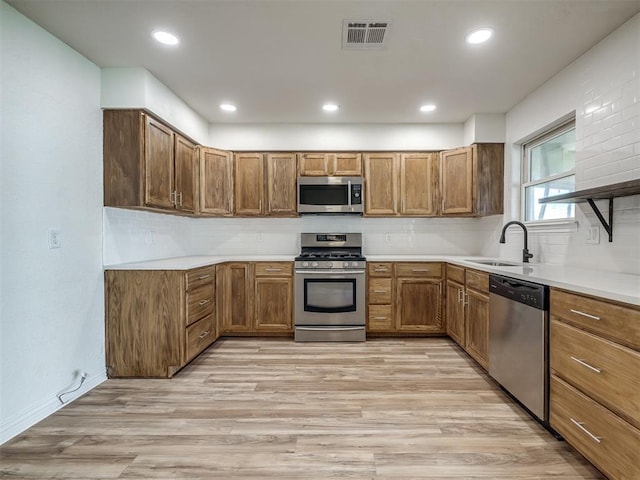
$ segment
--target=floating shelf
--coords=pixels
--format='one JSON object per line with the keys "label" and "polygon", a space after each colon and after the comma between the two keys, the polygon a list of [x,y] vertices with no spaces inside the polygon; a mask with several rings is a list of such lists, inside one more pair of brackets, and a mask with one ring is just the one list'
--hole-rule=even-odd
{"label": "floating shelf", "polygon": [[[548,197],[539,200],[539,203],[581,203],[588,202],[607,233],[609,238],[609,242],[612,242],[613,220],[613,199],[617,197],[622,197],[640,194],[640,179],[628,181],[610,185],[577,191],[565,194]],[[608,222],[607,222],[595,203],[595,200],[601,200],[604,199],[609,200]]]}

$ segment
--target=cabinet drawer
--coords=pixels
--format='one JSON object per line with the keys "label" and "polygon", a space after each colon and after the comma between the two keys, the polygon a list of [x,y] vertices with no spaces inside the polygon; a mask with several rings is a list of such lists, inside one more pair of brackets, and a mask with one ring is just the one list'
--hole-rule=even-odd
{"label": "cabinet drawer", "polygon": [[551,347],[550,361],[553,372],[593,398],[640,427],[640,354],[632,350],[555,320],[552,320],[550,333]]}
{"label": "cabinet drawer", "polygon": [[188,291],[186,295],[187,309],[186,321],[188,325],[214,312],[215,302],[215,292],[213,284],[208,284]]}
{"label": "cabinet drawer", "polygon": [[489,275],[486,273],[473,270],[466,270],[466,287],[478,291],[488,293],[489,289]]}
{"label": "cabinet drawer", "polygon": [[291,262],[259,262],[255,264],[255,276],[267,276],[271,277],[286,276],[292,276],[293,266]]}
{"label": "cabinet drawer", "polygon": [[396,277],[442,277],[442,263],[396,263],[395,267],[396,269]]}
{"label": "cabinet drawer", "polygon": [[640,349],[640,309],[626,307],[596,299],[562,291],[555,289],[551,289],[550,304],[551,315],[560,318],[572,324],[614,340],[618,342],[636,349]]}
{"label": "cabinet drawer", "polygon": [[369,308],[367,328],[368,330],[373,332],[380,331],[392,331],[394,327],[392,316],[392,309],[391,305],[370,305]]}
{"label": "cabinet drawer", "polygon": [[367,262],[368,275],[371,277],[388,277],[392,276],[392,263]]}
{"label": "cabinet drawer", "polygon": [[188,362],[211,344],[216,339],[215,324],[215,319],[214,315],[210,315],[187,327],[186,332],[186,361]]}
{"label": "cabinet drawer", "polygon": [[447,279],[461,284],[465,284],[465,268],[449,264],[446,265],[446,271]]}
{"label": "cabinet drawer", "polygon": [[556,430],[575,448],[611,479],[640,479],[640,465],[638,461],[638,452],[640,452],[640,431],[629,424],[608,410],[552,374],[550,390],[550,424]]}
{"label": "cabinet drawer", "polygon": [[193,289],[205,284],[209,283],[213,283],[215,280],[215,265],[200,268],[187,271],[186,276],[186,289],[189,290]]}
{"label": "cabinet drawer", "polygon": [[373,304],[390,304],[392,297],[392,278],[369,278],[368,299],[368,303]]}

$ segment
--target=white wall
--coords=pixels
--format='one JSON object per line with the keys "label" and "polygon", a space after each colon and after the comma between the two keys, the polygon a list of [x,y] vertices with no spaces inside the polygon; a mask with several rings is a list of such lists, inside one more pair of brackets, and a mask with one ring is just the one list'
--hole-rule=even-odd
{"label": "white wall", "polygon": [[133,67],[129,68],[102,68],[101,103],[102,108],[141,108],[149,110],[197,142],[207,145],[209,125],[202,117],[145,69],[140,67]]}
{"label": "white wall", "polygon": [[[0,192],[1,223],[0,247],[0,444],[60,407],[56,394],[73,384],[80,370],[90,374],[81,390],[64,398],[70,401],[105,379],[104,337],[103,278],[101,263],[102,184],[101,161],[102,127],[100,107],[100,69],[1,1],[0,8],[1,105]],[[62,233],[62,249],[49,250],[47,232],[48,227],[59,227]]]}
{"label": "white wall", "polygon": [[[640,178],[640,14],[638,14],[531,94],[506,114],[505,205],[511,205],[510,211],[505,211],[505,221],[519,218],[520,145],[527,139],[575,111],[576,121],[576,189],[583,189]],[[604,230],[600,228],[600,244],[586,244],[586,232],[589,227],[601,225],[587,204],[578,204],[576,208],[577,225],[566,225],[559,228],[532,229],[530,233],[530,245],[535,261],[594,268],[626,273],[640,274],[640,198],[636,196],[614,199],[614,222],[613,243],[608,243]],[[499,225],[483,250],[484,254],[518,259],[522,245],[522,234],[516,229],[510,230],[505,247],[498,249]],[[606,213],[609,204],[601,201],[598,206]]]}
{"label": "white wall", "polygon": [[211,124],[208,145],[230,150],[263,150],[267,151],[288,150],[360,150],[364,151],[421,150],[440,150],[454,148],[463,145],[463,124],[457,124],[325,124]]}
{"label": "white wall", "polygon": [[[195,219],[110,208],[106,208],[104,217],[105,227],[104,261],[106,265],[186,255],[200,255],[279,254],[296,255],[300,250],[299,233],[336,231],[345,232],[363,232],[365,255],[386,254],[395,255],[401,252],[420,254],[477,255],[481,250],[483,239],[491,235],[494,224],[482,225],[478,219],[414,218],[381,219],[344,216],[307,216],[296,218],[210,218]],[[387,233],[392,235],[387,242]]]}
{"label": "white wall", "polygon": [[464,145],[470,145],[474,143],[505,143],[505,127],[506,119],[505,114],[501,113],[497,114],[493,113],[479,113],[471,115],[464,124],[463,139]]}

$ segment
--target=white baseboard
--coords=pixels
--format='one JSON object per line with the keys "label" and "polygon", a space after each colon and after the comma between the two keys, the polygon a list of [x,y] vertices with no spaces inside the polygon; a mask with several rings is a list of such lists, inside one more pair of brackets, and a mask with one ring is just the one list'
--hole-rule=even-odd
{"label": "white baseboard", "polygon": [[55,412],[68,405],[97,386],[104,382],[107,378],[104,371],[100,373],[90,374],[85,382],[79,390],[64,396],[65,403],[62,405],[56,397],[56,394],[52,394],[53,399],[47,400],[40,405],[25,411],[19,412],[15,415],[5,418],[0,421],[0,446]]}

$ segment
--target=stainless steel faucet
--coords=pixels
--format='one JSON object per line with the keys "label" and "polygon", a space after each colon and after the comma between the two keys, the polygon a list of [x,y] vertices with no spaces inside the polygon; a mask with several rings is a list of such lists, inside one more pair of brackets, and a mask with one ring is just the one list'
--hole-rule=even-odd
{"label": "stainless steel faucet", "polygon": [[523,263],[529,263],[529,258],[533,258],[533,254],[529,253],[528,246],[528,232],[526,226],[522,223],[518,221],[511,221],[507,223],[503,227],[500,238],[499,243],[505,243],[505,233],[507,228],[511,225],[519,225],[523,229],[524,233]]}

